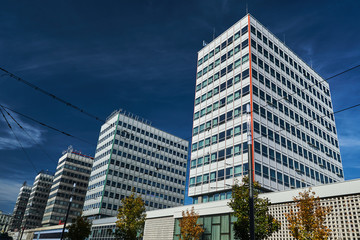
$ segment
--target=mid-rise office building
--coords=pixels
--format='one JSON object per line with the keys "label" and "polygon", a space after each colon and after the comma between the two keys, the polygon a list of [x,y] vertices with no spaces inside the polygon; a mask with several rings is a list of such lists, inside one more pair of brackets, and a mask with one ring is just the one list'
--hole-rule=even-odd
{"label": "mid-rise office building", "polygon": [[26,182],[24,182],[24,183],[20,189],[14,209],[12,218],[10,222],[10,227],[8,228],[12,231],[19,231],[21,226],[25,211],[30,195],[31,190],[31,186],[28,186]]}
{"label": "mid-rise office building", "polygon": [[134,191],[141,196],[145,203],[147,210],[154,209],[159,209],[182,205],[184,200],[188,144],[188,141],[175,136],[151,126],[147,121],[141,120],[137,117],[131,114],[126,114],[120,110],[114,112],[108,117],[106,122],[101,128],[88,190],[83,214],[91,218],[99,218],[107,216],[116,216],[122,199],[128,196]]}
{"label": "mid-rise office building", "polygon": [[[198,52],[191,160],[189,183],[189,196],[193,197],[195,203],[225,199],[231,197],[231,185],[248,173],[249,159],[248,151],[252,151],[252,164],[256,181],[260,182],[265,191],[274,191],[342,181],[344,177],[329,87],[328,83],[279,39],[249,14],[245,16]],[[248,149],[248,127],[251,134],[252,149]],[[247,114],[246,105],[250,105],[250,112]],[[249,118],[249,128],[247,123]]]}
{"label": "mid-rise office building", "polygon": [[35,179],[30,195],[22,222],[22,227],[26,229],[41,227],[41,224],[45,209],[54,177],[54,176],[46,172],[40,172],[35,178]]}
{"label": "mid-rise office building", "polygon": [[68,222],[71,223],[73,219],[81,215],[87,189],[92,166],[93,162],[93,158],[85,155],[77,151],[74,151],[72,147],[69,147],[68,150],[63,152],[63,156],[59,159],[58,164],[46,206],[45,212],[42,221],[43,226],[57,225],[60,222],[64,222],[69,204],[72,204],[69,213]]}

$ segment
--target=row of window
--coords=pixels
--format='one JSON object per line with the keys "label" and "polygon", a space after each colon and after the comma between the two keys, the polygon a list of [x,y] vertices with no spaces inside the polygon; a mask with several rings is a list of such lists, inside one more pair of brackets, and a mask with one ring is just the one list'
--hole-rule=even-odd
{"label": "row of window", "polygon": [[192,187],[217,181],[220,181],[226,179],[237,177],[248,174],[248,163],[244,164],[235,166],[208,173],[194,177],[190,178],[189,183],[189,187]]}
{"label": "row of window", "polygon": [[99,137],[103,135],[105,133],[112,128],[116,126],[116,122],[113,123],[107,126],[104,130],[100,131],[99,136]]}
{"label": "row of window", "polygon": [[[330,120],[334,121],[334,117],[330,113],[330,111],[329,111],[319,103],[311,98],[310,96],[303,91],[297,87],[289,81],[282,77],[276,77],[277,80],[284,85],[287,86],[288,89],[294,93],[288,93],[280,87],[278,86],[260,73],[259,73],[255,70],[253,70],[252,74],[254,78],[254,79],[258,79],[260,83],[264,85],[270,90],[270,89],[275,93],[277,93],[280,97],[278,101],[280,102],[284,98],[288,103],[293,104],[300,104],[304,106],[306,104],[302,104],[299,99],[298,101],[295,97],[291,96],[295,93],[302,99],[310,104],[322,114],[327,116]],[[328,101],[328,105],[332,106],[330,101],[329,103]]]}
{"label": "row of window", "polygon": [[[156,203],[155,203],[151,201],[145,201],[145,206],[150,207],[152,207],[160,209],[170,208],[174,206],[168,206],[164,204]],[[104,203],[103,201],[102,206],[103,209],[114,210],[118,210],[118,206],[114,204],[114,205],[110,203]],[[91,209],[90,208],[90,207],[86,209],[83,210]]]}
{"label": "row of window", "polygon": [[[267,119],[265,114],[265,110],[261,112],[261,116],[273,123],[277,126],[291,134],[304,142],[308,144],[314,149],[319,150],[323,153],[337,161],[341,162],[340,154],[334,150],[333,150],[307,134],[299,129],[273,114],[267,111]],[[279,134],[278,134],[272,130],[266,130],[266,126],[261,126],[262,130],[261,134],[266,137],[273,140],[275,134],[275,141],[278,142],[279,140]],[[260,127],[258,123],[254,121],[254,131],[260,133]],[[311,131],[314,132],[313,128],[310,128],[308,122],[301,122],[300,124],[304,126]],[[337,141],[331,143],[335,146],[338,147]],[[255,103],[254,105],[254,112],[258,114],[259,112],[255,110]]]}
{"label": "row of window", "polygon": [[[205,80],[201,83],[197,85],[196,90],[197,91],[201,90],[201,88],[205,87],[214,82],[214,83],[221,77],[232,71],[240,66],[245,63],[248,62],[249,58],[248,53],[237,60],[233,63],[229,64],[228,66],[223,68],[222,70],[217,72],[209,77],[209,78]],[[244,72],[243,78],[241,79],[245,79],[245,77],[244,76],[249,74],[249,72]],[[240,77],[238,74],[236,77]],[[237,80],[241,80],[239,79],[235,79],[235,81]]]}
{"label": "row of window", "polygon": [[[137,172],[151,176],[178,184],[185,185],[185,181],[178,180],[178,178],[174,178],[172,174],[178,174],[185,177],[186,172],[180,171],[176,169],[164,166],[161,164],[157,165],[157,164],[149,161],[138,157],[135,159],[144,163],[157,169],[157,171],[153,171],[146,168],[145,169],[131,164],[126,164],[122,162],[111,159],[110,164],[123,168],[125,168]],[[110,169],[108,171],[109,175],[122,178],[126,180],[142,181],[142,179],[138,180],[138,177],[114,170]],[[88,190],[103,186],[103,184],[106,182],[102,181],[88,186]],[[92,180],[100,177],[105,175],[107,171],[103,171],[91,177]],[[168,176],[164,174],[159,172],[164,170],[169,172],[171,176]],[[117,185],[114,181],[112,185]]]}
{"label": "row of window", "polygon": [[219,101],[209,105],[205,108],[202,109],[194,114],[194,120],[195,120],[208,114],[209,114],[214,111],[220,109],[226,105],[227,104],[229,104],[238,99],[241,97],[245,97],[246,96],[250,93],[249,86],[249,84],[241,89],[219,100]]}
{"label": "row of window", "polygon": [[[116,134],[120,136],[129,140],[135,141],[141,144],[142,145],[148,146],[152,148],[154,148],[155,152],[148,151],[150,150],[143,149],[135,145],[133,145],[127,142],[119,141],[118,139],[112,140],[102,145],[97,148],[96,152],[98,152],[113,144],[117,145],[122,146],[131,150],[137,151],[144,154],[150,154],[154,157],[158,158],[162,160],[164,158],[163,154],[160,154],[160,150],[165,152],[179,157],[185,159],[187,159],[187,155],[168,148],[151,142],[142,138],[136,137],[128,132],[124,130],[123,131],[117,130]],[[182,166],[183,162],[176,164]]]}
{"label": "row of window", "polygon": [[207,54],[202,58],[201,57],[198,61],[198,66],[199,66],[204,63],[209,59],[210,59],[215,55],[232,43],[236,40],[241,36],[242,36],[248,32],[248,27],[246,26],[242,28],[241,31],[236,32],[233,36],[230,37],[221,44]]}
{"label": "row of window", "polygon": [[[246,48],[248,45],[248,39],[246,39],[240,44],[235,47],[231,50],[226,53],[225,53],[219,58],[205,67],[201,70],[197,72],[197,78],[199,78],[204,75],[209,71],[216,67],[231,57],[234,56],[242,50]],[[243,62],[248,60],[248,53],[241,58],[234,62],[234,65],[232,63],[227,65],[227,70],[224,67],[222,72],[221,70],[221,76],[226,75],[223,73],[227,71],[231,72],[233,66],[236,67],[242,63]]]}
{"label": "row of window", "polygon": [[[165,194],[152,191],[144,189],[138,187],[134,187],[129,185],[123,184],[122,185],[118,183],[118,188],[122,188],[124,190],[131,191],[133,190],[138,193],[149,196],[162,199],[171,201],[172,197]],[[184,190],[182,190],[175,188],[167,186],[162,186],[162,189],[165,189],[167,194],[171,194],[169,193],[172,192],[184,195]],[[120,194],[119,194],[112,192],[104,191],[104,196],[110,198],[119,199]],[[151,186],[151,181],[147,184]],[[121,200],[124,196],[125,195],[121,195]],[[88,199],[92,199],[90,195]],[[95,195],[98,196],[98,194]]]}
{"label": "row of window", "polygon": [[88,181],[89,179],[89,174],[84,175],[71,172],[69,172],[64,170],[59,172],[54,176],[54,180],[55,179],[59,176],[61,175],[64,176],[68,176],[74,178],[83,180]]}
{"label": "row of window", "polygon": [[[280,83],[294,93],[289,94],[276,85],[277,84],[272,83],[271,90],[273,91],[290,103],[292,103],[292,95],[296,94],[305,101],[312,105],[316,109],[321,113],[325,114],[330,120],[335,121],[333,117],[327,109],[320,104],[320,100],[319,102],[315,100],[310,96],[304,92],[304,90],[299,88],[292,83],[279,73],[270,67],[270,72],[269,67],[266,63],[263,65],[259,57],[258,65],[273,77]],[[270,90],[270,80],[266,76],[264,82],[264,77],[261,73],[254,69],[253,68],[252,75],[254,79],[258,79],[260,83],[265,84]],[[325,104],[330,108],[332,108],[331,101],[328,101],[327,98],[324,98],[323,95],[318,94],[318,98]],[[253,59],[252,61],[256,63],[256,57],[253,53]],[[316,97],[315,89],[313,87],[313,91]],[[308,90],[311,92],[311,89]],[[280,101],[283,99],[279,100]]]}
{"label": "row of window", "polygon": [[58,166],[62,164],[64,161],[69,162],[80,165],[87,167],[91,167],[90,168],[92,167],[92,163],[87,163],[84,161],[82,161],[70,158],[66,158],[62,160],[58,163]]}
{"label": "row of window", "polygon": [[[169,162],[171,164],[182,167],[182,168],[186,168],[186,163],[164,156],[157,151],[153,152],[149,151],[146,150],[123,141],[115,139],[115,144],[119,144],[119,146],[123,146],[125,148],[122,150],[128,149],[132,149],[135,151],[139,152],[141,154],[160,159],[161,160]],[[180,170],[179,170],[172,168],[171,169],[169,167],[165,168],[165,165],[159,164],[144,158],[114,149],[113,148],[112,153],[113,155],[117,155],[128,159],[135,160],[139,162],[147,164],[151,166],[164,168],[164,170],[170,169],[167,171],[169,171],[182,175],[185,173]],[[108,164],[108,160],[106,158],[105,160],[93,166],[92,171],[93,171],[102,167]],[[117,167],[118,166],[125,164],[124,162],[116,161]],[[183,156],[183,154],[175,153],[181,157],[186,157],[187,159],[187,155]],[[111,159],[111,162],[115,161],[114,159]],[[94,176],[94,178],[98,178],[96,177]]]}
{"label": "row of window", "polygon": [[191,166],[189,167],[194,168],[199,167],[204,165],[208,165],[211,161],[211,163],[220,161],[231,158],[234,156],[238,156],[238,155],[247,153],[248,151],[248,146],[247,142],[243,143],[228,147],[228,148],[220,150],[196,159],[191,160]]}
{"label": "row of window", "polygon": [[238,117],[240,117],[241,113],[242,109],[243,110],[242,114],[245,114],[246,112],[246,106],[248,103],[241,106],[240,106],[223,114],[218,117],[216,117],[209,121],[205,123],[200,125],[198,128],[196,127],[192,130],[197,133],[197,129],[199,129],[199,133],[204,131],[204,126],[205,128],[205,130],[209,130],[213,127],[219,126],[223,124],[227,121],[229,121]]}
{"label": "row of window", "polygon": [[[151,154],[154,158],[156,153],[156,158],[163,160],[164,156],[163,157],[164,153],[160,155],[161,151],[174,155],[183,159],[187,159],[187,155],[176,151],[158,144],[153,143],[142,138],[135,137],[124,131],[117,130],[117,134],[126,139],[134,141],[139,143],[143,146],[147,146],[154,149],[155,151]],[[134,149],[134,151],[143,152],[143,154],[145,149],[140,148],[127,142],[120,141],[116,138],[114,144],[119,144],[119,146],[122,146],[131,150]],[[147,151],[148,155],[150,151]],[[187,148],[186,146],[186,150],[187,152]]]}
{"label": "row of window", "polygon": [[[259,163],[255,162],[255,174],[264,177],[262,178],[270,179],[272,181],[282,185],[282,184],[287,187],[297,188],[309,186],[304,181],[300,181],[292,177],[289,177],[288,175],[274,169],[268,167]],[[310,173],[306,175],[312,178],[312,179],[322,183],[323,184],[331,183],[336,182],[336,180],[329,177],[328,176],[313,170],[306,167],[306,171]]]}
{"label": "row of window", "polygon": [[[313,120],[317,120],[318,123],[327,128],[327,130],[336,134],[335,126],[331,126],[323,117],[316,114],[300,102],[298,102],[295,98],[288,101],[289,104],[293,102],[295,107],[307,114],[312,118],[309,120],[305,119],[295,111],[283,104],[279,102],[263,91],[255,86],[253,86],[253,91],[254,95],[267,102],[267,104],[273,108],[278,109],[282,113],[283,113],[288,117],[294,120],[298,123],[304,126],[310,130],[315,132],[318,136],[322,138],[338,148],[338,141],[326,133],[316,126],[311,123]],[[266,111],[264,107],[260,107],[260,112],[265,118]],[[259,107],[256,103],[256,110],[254,106],[254,112],[259,112]]]}
{"label": "row of window", "polygon": [[[202,195],[202,203],[210,202],[215,201],[229,199],[233,198],[232,197],[232,191],[225,191],[227,192],[215,193],[214,193],[206,195]],[[198,197],[193,197],[193,204],[198,204]]]}
{"label": "row of window", "polygon": [[[247,69],[237,75],[233,78],[231,78],[226,81],[219,86],[218,86],[206,93],[202,95],[202,96],[195,99],[195,106],[207,100],[216,95],[220,92],[222,92],[234,85],[235,85],[240,82],[241,79],[246,79],[249,75],[249,69]],[[240,89],[237,94],[235,95],[239,95],[240,93]]]}
{"label": "row of window", "polygon": [[192,145],[192,151],[196,151],[213,144],[219,143],[225,140],[239,135],[242,133],[246,133],[247,131],[247,123],[243,123],[242,126],[242,132],[241,129],[241,124],[234,127],[232,127],[226,130],[205,139],[198,142],[194,142]]}
{"label": "row of window", "polygon": [[[298,172],[302,174],[305,173],[308,175],[308,171],[304,171],[304,164],[300,163],[297,161],[277,151],[272,148],[258,142],[254,140],[254,151],[269,159],[274,161]],[[294,152],[308,160],[317,164],[322,168],[336,174],[340,177],[342,177],[342,170],[336,166],[307,150],[295,144],[288,140],[287,141],[282,136],[282,142],[286,148],[286,142],[289,150]]]}
{"label": "row of window", "polygon": [[[275,44],[271,41],[267,39],[267,37],[257,30],[256,30],[254,26],[251,25],[251,33],[258,37],[259,40],[261,41],[277,54],[288,63],[301,74],[303,74],[304,77],[309,80],[318,87],[328,96],[330,96],[330,94],[329,89],[328,89],[324,86],[308,72],[299,64],[289,56],[285,53]],[[286,70],[287,73],[290,70]]]}
{"label": "row of window", "polygon": [[157,135],[142,129],[136,127],[131,125],[124,122],[119,121],[118,123],[118,127],[122,126],[123,127],[151,138],[168,145],[178,148],[182,150],[187,151],[187,147],[186,145],[182,145],[177,142],[175,142],[173,141]]}
{"label": "row of window", "polygon": [[[280,112],[284,113],[284,114],[297,122],[298,124],[303,126],[312,132],[313,132],[321,138],[328,142],[337,148],[339,148],[338,141],[334,138],[319,128],[315,125],[310,122],[314,120],[309,120],[305,119],[297,113],[290,109],[286,106],[279,103],[279,105],[278,106],[272,103],[271,107],[276,108],[278,108]],[[254,112],[261,115],[263,117],[271,122],[274,122],[278,127],[279,125],[279,118],[274,114],[268,111],[264,108],[260,106],[260,114],[259,111],[259,107],[255,102],[254,105]],[[283,119],[280,123],[280,127],[284,128],[284,121]],[[328,126],[326,126],[329,131],[331,131],[331,128]],[[295,129],[295,125],[291,127]],[[332,129],[335,133],[335,128]],[[316,119],[322,119],[320,117]],[[290,128],[290,124],[288,124],[289,126]],[[318,120],[321,122],[323,121]],[[267,98],[270,99],[272,98]]]}

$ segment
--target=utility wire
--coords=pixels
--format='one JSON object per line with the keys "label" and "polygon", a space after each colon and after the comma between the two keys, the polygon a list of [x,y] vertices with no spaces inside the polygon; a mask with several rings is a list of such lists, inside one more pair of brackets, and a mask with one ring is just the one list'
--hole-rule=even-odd
{"label": "utility wire", "polygon": [[[360,67],[360,64],[345,70],[332,76],[318,82],[318,83],[327,82],[331,79],[336,77],[353,70],[359,67]],[[278,102],[279,102],[285,99],[286,101],[288,96],[292,96],[298,93],[296,92],[292,92],[294,93],[288,94],[280,98],[276,99],[274,99]],[[315,82],[313,85],[309,84],[308,87],[306,87],[300,90],[300,92],[304,92],[305,90],[309,90],[310,89],[317,84]],[[272,105],[272,103],[265,103],[267,104],[261,106],[259,107],[264,107],[270,105]]]}
{"label": "utility wire", "polygon": [[[16,79],[18,81],[23,83],[36,90],[41,92],[46,95],[51,97],[56,100],[67,105],[67,106],[71,107],[80,112],[103,123],[106,123],[106,121],[92,114],[91,114],[77,106],[70,103],[45,90],[13,74],[5,69],[0,67],[0,70],[4,72],[12,78]],[[360,67],[360,64],[345,70],[319,82],[320,83],[326,81],[326,82],[331,79],[350,71]],[[307,85],[309,86],[302,89],[301,88],[301,92],[316,85],[317,84],[313,84],[311,85]],[[177,144],[183,141],[184,140],[188,140],[192,138],[192,136],[189,137],[184,139],[177,142],[176,141]],[[75,137],[63,132],[50,127],[52,129],[56,131],[58,131],[64,134],[73,137]],[[275,99],[279,102],[285,99],[285,95],[284,97],[277,99]],[[44,126],[45,126],[44,124],[37,121],[31,118],[28,119],[30,119]],[[291,94],[286,95],[291,96],[297,93],[295,92]],[[268,103],[266,104],[259,107],[263,107],[269,105]],[[166,144],[165,146],[170,146],[170,144]]]}
{"label": "utility wire", "polygon": [[69,137],[71,137],[75,139],[79,140],[88,144],[94,146],[94,144],[89,142],[86,140],[75,136],[66,132],[60,130],[54,127],[48,125],[35,119],[31,117],[21,113],[8,107],[4,106],[0,104],[0,107],[10,110],[10,111],[15,113],[30,120],[39,124],[45,127],[58,132]]}
{"label": "utility wire", "polygon": [[22,129],[29,138],[32,139],[33,143],[36,145],[38,145],[42,152],[52,161],[57,164],[57,161],[56,161],[52,158],[50,156],[32,136],[28,133],[14,117],[3,107],[3,109],[11,118],[18,126],[21,130]]}
{"label": "utility wire", "polygon": [[25,80],[17,76],[3,68],[0,67],[0,70],[4,72],[10,76],[12,78],[18,81],[27,85],[35,90],[39,91],[44,94],[66,105],[67,106],[72,108],[94,119],[103,123],[107,122],[106,121],[99,117],[90,113],[79,107],[47,91]]}
{"label": "utility wire", "polygon": [[[323,118],[330,115],[334,115],[345,111],[350,110],[352,109],[360,106],[360,103],[353,105],[336,111],[332,113],[323,115],[324,116],[320,116],[319,119]],[[291,126],[296,127],[300,125],[302,125],[306,122],[311,122],[316,121],[316,119],[312,119],[310,120],[304,119],[303,121],[295,125],[289,124],[291,128]],[[260,134],[261,136],[254,138],[253,139],[253,140],[263,138],[261,137],[266,137],[269,135],[267,134],[264,135]],[[285,130],[281,128],[280,130],[276,131],[274,131],[274,133],[278,133]]]}
{"label": "utility wire", "polygon": [[10,124],[2,110],[1,108],[0,111],[5,120],[7,124],[17,141],[19,145],[25,154],[27,159],[35,171],[37,175],[38,172],[37,169],[27,153],[23,147],[23,145],[21,143],[13,130],[13,129]]}

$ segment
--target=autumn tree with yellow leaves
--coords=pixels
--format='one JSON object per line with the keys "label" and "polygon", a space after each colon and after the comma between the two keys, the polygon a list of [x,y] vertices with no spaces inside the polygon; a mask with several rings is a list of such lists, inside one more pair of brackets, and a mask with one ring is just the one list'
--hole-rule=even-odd
{"label": "autumn tree with yellow leaves", "polygon": [[299,196],[293,198],[297,211],[290,209],[290,213],[284,213],[289,223],[288,228],[291,234],[295,239],[300,240],[324,240],[328,238],[330,234],[331,230],[325,225],[325,221],[327,216],[331,211],[331,207],[320,206],[320,198],[315,196],[315,192],[311,192],[311,189],[299,193]]}
{"label": "autumn tree with yellow leaves", "polygon": [[131,195],[121,200],[122,204],[118,210],[118,212],[116,224],[115,235],[117,239],[129,240],[133,240],[138,239],[142,237],[144,228],[146,215],[145,212],[145,204],[140,196],[135,196],[134,190]]}
{"label": "autumn tree with yellow leaves", "polygon": [[191,210],[192,211],[186,210],[187,211],[182,211],[182,219],[179,220],[180,231],[182,240],[196,240],[200,239],[201,236],[204,231],[204,230],[201,225],[197,223],[199,216],[197,213],[196,214],[193,206]]}

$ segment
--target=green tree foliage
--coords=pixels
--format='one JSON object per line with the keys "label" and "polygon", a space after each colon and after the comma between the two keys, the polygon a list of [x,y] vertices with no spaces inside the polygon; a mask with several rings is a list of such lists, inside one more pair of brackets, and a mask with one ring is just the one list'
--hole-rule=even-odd
{"label": "green tree foliage", "polygon": [[[245,240],[250,239],[249,226],[250,225],[249,218],[249,178],[244,176],[242,185],[237,184],[233,185],[232,190],[232,198],[228,205],[233,209],[234,213],[233,214],[237,217],[237,221],[234,224],[234,230],[236,239]],[[275,218],[268,213],[270,203],[268,199],[263,199],[258,197],[260,186],[258,182],[254,182],[254,207],[255,217],[254,215],[255,223],[255,239],[259,240],[268,238],[275,232],[279,230],[281,225]]]}
{"label": "green tree foliage", "polygon": [[320,201],[319,197],[315,197],[315,192],[311,192],[311,189],[299,193],[299,196],[293,198],[297,209],[296,213],[292,208],[289,213],[284,213],[289,223],[288,228],[291,234],[295,239],[302,240],[323,240],[328,239],[331,231],[324,223],[327,215],[331,212],[331,207],[320,206]]}
{"label": "green tree foliage", "polygon": [[144,228],[146,215],[145,212],[145,204],[140,196],[135,197],[135,192],[133,192],[129,197],[122,199],[122,206],[118,209],[118,213],[117,217],[115,234],[117,238],[127,240],[134,240],[142,237]]}
{"label": "green tree foliage", "polygon": [[199,214],[195,213],[194,207],[192,207],[191,211],[187,210],[186,211],[182,211],[182,218],[179,223],[181,234],[181,239],[184,240],[198,240],[204,231],[200,224],[197,223],[198,217],[199,219]]}
{"label": "green tree foliage", "polygon": [[76,218],[71,225],[67,227],[69,232],[65,233],[65,237],[66,239],[75,240],[83,240],[89,236],[91,231],[91,226],[92,224],[85,218],[81,216],[80,216]]}

